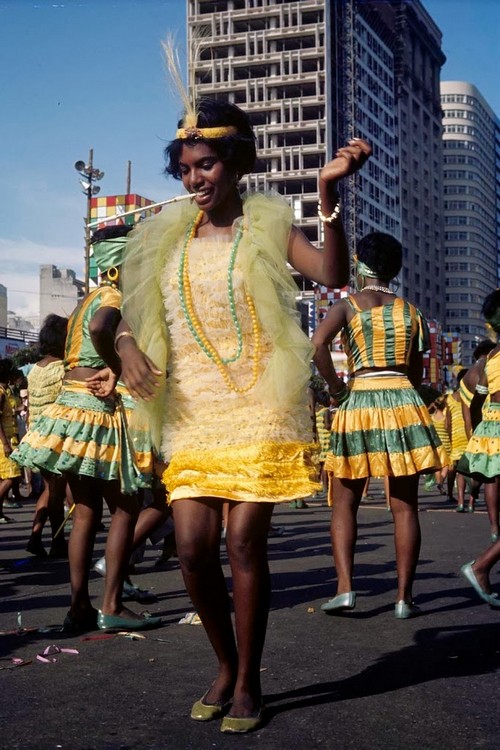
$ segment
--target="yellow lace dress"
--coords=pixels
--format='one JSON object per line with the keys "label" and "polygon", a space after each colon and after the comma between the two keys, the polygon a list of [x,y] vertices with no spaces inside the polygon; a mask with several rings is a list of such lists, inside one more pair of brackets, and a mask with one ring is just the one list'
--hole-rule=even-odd
{"label": "yellow lace dress", "polygon": [[[179,280],[180,261],[185,238],[193,219],[193,212],[181,220],[179,230],[174,232],[169,222],[168,239],[160,235],[160,262],[156,265],[163,308],[160,312],[165,331],[168,360],[164,399],[162,410],[161,454],[168,467],[163,477],[171,502],[179,499],[208,496],[238,501],[286,501],[307,496],[320,487],[316,480],[317,448],[314,444],[307,398],[307,385],[311,347],[289,305],[294,285],[286,268],[286,242],[290,226],[289,208],[280,200],[267,201],[262,195],[244,205],[244,218],[234,223],[233,237],[237,234],[239,222],[244,221],[242,241],[238,246],[232,279],[236,317],[241,327],[242,352],[239,356],[234,312],[231,308],[228,287],[228,268],[233,242],[225,238],[193,239],[189,246],[189,279],[194,310],[205,335],[222,358],[230,361],[225,367],[226,379],[196,340],[183,311]],[[126,287],[124,316],[146,351],[158,363],[155,353],[147,347],[147,336],[155,335],[161,324],[152,322],[150,314],[140,325],[145,296],[141,292],[141,263],[130,276],[139,303],[135,309],[128,306]],[[252,313],[247,294],[255,306],[258,329],[257,343]],[[244,391],[254,380],[254,358],[257,344],[257,378],[255,385]],[[167,222],[161,213],[155,223]],[[140,246],[132,245],[142,259]],[[142,231],[151,237],[148,225]]]}

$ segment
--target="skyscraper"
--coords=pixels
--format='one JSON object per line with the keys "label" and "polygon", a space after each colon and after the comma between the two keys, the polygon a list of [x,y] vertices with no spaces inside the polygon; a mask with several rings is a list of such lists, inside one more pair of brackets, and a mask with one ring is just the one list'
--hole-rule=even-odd
{"label": "skyscraper", "polygon": [[476,87],[469,83],[457,81],[441,82],[441,99],[444,116],[444,203],[446,270],[447,285],[446,294],[446,320],[448,329],[460,332],[462,343],[462,363],[469,364],[473,362],[472,352],[479,340],[485,337],[486,330],[481,310],[483,299],[498,286],[499,237],[500,221],[500,126],[498,118]]}

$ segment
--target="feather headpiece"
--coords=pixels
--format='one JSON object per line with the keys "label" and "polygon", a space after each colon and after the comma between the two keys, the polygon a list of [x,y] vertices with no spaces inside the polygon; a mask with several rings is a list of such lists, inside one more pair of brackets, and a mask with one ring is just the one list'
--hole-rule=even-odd
{"label": "feather headpiece", "polygon": [[223,126],[203,128],[198,128],[198,114],[194,100],[194,62],[198,59],[203,37],[194,35],[191,47],[191,62],[192,78],[188,91],[185,87],[180,70],[180,65],[178,53],[171,35],[162,43],[168,72],[172,84],[182,101],[184,110],[183,126],[176,131],[176,139],[214,139],[234,135],[238,132],[235,126]]}

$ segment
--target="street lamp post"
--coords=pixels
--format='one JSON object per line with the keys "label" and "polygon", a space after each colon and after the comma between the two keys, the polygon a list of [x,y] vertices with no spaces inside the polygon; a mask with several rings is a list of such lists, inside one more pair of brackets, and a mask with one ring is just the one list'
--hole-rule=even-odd
{"label": "street lamp post", "polygon": [[90,149],[87,163],[81,160],[77,161],[74,166],[76,170],[83,179],[79,179],[82,187],[82,192],[87,196],[87,207],[85,225],[85,276],[84,280],[85,284],[85,294],[89,293],[90,263],[90,236],[91,234],[89,225],[91,220],[91,201],[92,197],[100,192],[100,187],[93,184],[95,180],[101,180],[105,174],[93,166],[93,149]]}

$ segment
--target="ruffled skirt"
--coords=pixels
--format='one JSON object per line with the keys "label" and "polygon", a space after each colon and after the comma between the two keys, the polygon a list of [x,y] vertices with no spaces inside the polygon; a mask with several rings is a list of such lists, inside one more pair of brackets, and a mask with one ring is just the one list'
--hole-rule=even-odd
{"label": "ruffled skirt", "polygon": [[57,474],[75,474],[108,481],[119,480],[123,494],[133,494],[144,485],[140,473],[135,464],[128,440],[120,397],[99,398],[90,393],[85,384],[78,381],[66,381],[55,403],[48,406],[26,434],[11,458],[20,465]]}
{"label": "ruffled skirt", "polygon": [[333,421],[330,443],[330,451],[325,462],[325,469],[337,478],[354,479],[389,476],[409,476],[438,469],[447,464],[449,460],[433,425],[428,410],[406,376],[395,375],[354,377],[349,397],[340,407]]}
{"label": "ruffled skirt", "polygon": [[169,494],[169,502],[182,498],[205,497],[215,497],[227,500],[255,502],[282,502],[305,497],[322,488],[317,480],[318,466],[317,458],[318,448],[315,444],[306,445],[302,443],[261,444],[232,446],[210,450],[185,451],[174,454],[162,478]]}
{"label": "ruffled skirt", "polygon": [[487,408],[483,408],[482,420],[475,429],[465,451],[457,465],[457,470],[462,474],[484,481],[491,480],[500,475],[500,403],[490,402]]}

